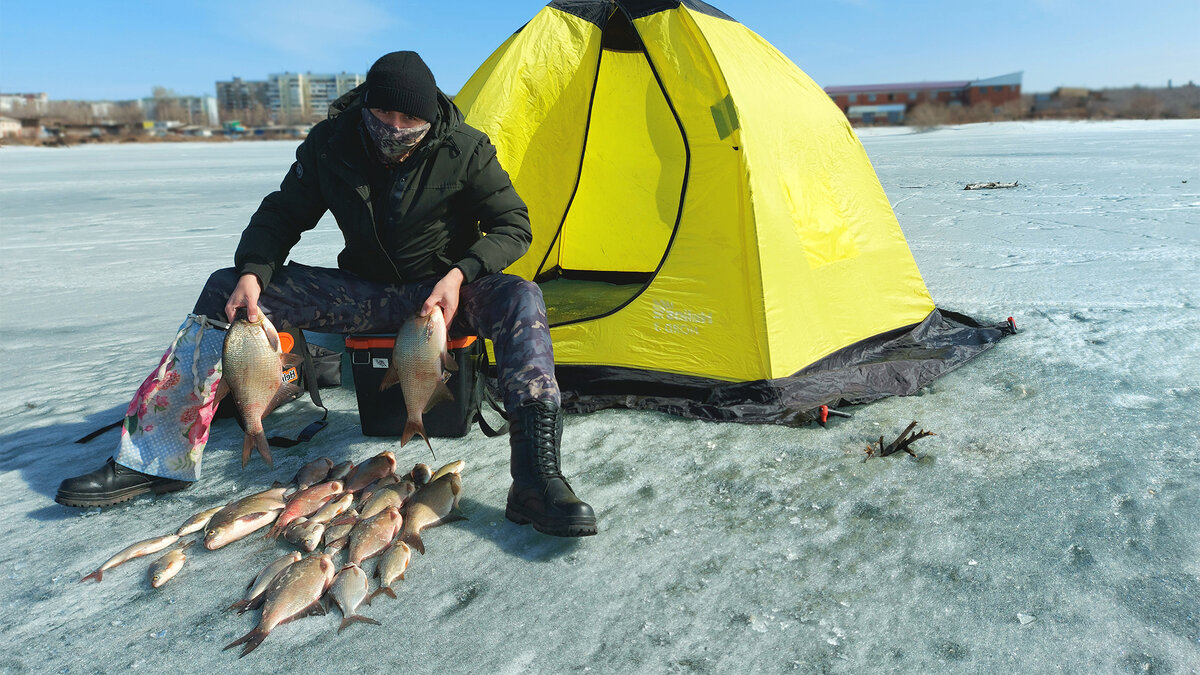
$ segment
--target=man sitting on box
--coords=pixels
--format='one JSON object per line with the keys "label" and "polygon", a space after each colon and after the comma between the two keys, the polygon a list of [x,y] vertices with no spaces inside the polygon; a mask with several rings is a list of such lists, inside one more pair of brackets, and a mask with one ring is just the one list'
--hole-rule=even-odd
{"label": "man sitting on box", "polygon": [[[163,493],[184,488],[199,477],[202,453],[215,405],[223,334],[211,320],[232,320],[241,308],[252,322],[262,310],[276,326],[337,333],[393,332],[410,316],[441,307],[452,334],[475,334],[492,340],[510,428],[512,486],[505,515],[558,537],[596,534],[594,510],[576,497],[559,469],[563,418],[544,303],[537,284],[500,272],[526,252],[532,239],[527,207],[515,191],[487,136],[464,123],[461,112],[437,87],[431,71],[415,52],[394,52],[381,57],[369,70],[365,83],[331,104],[329,117],[313,127],[279,189],[266,197],[242,234],[232,267],[214,272],[156,371],[145,381],[128,410],[117,455],[97,471],[62,482],[56,500],[70,506],[107,506],[147,492]],[[283,262],[304,231],[313,229],[326,211],[332,212],[346,240],[335,270]]]}

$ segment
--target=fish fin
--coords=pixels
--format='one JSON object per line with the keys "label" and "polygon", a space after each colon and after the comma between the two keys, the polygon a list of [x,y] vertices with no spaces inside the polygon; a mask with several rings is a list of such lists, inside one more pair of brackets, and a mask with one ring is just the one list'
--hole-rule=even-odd
{"label": "fish fin", "polygon": [[399,383],[400,379],[398,371],[393,365],[389,367],[380,384],[379,391],[383,391]]}
{"label": "fish fin", "polygon": [[245,433],[242,453],[242,469],[247,466],[253,448],[255,443],[254,438],[250,433]]}
{"label": "fish fin", "polygon": [[269,320],[263,315],[260,321],[254,323],[260,325],[269,344],[273,350],[278,351],[282,350],[281,344],[277,330]]}
{"label": "fish fin", "polygon": [[268,633],[260,628],[256,627],[244,636],[226,646],[223,650],[227,650],[236,646],[246,644],[239,658],[243,657],[255,649],[264,640]]}
{"label": "fish fin", "polygon": [[318,600],[306,611],[301,616],[323,616],[327,614],[326,606]]}
{"label": "fish fin", "polygon": [[218,382],[218,386],[215,393],[213,401],[214,408],[226,395],[230,393],[230,389],[223,378]]}
{"label": "fish fin", "polygon": [[459,368],[457,363],[450,354],[448,350],[443,350],[441,357],[442,358],[442,362],[446,370],[457,372]]}
{"label": "fish fin", "polygon": [[87,575],[80,579],[81,583],[89,579],[95,578],[96,582],[98,583],[102,581],[103,571],[102,569],[98,569],[92,573]]}
{"label": "fish fin", "polygon": [[293,383],[282,383],[269,403],[265,407],[262,414],[262,418],[266,417],[281,405],[295,399],[300,392],[300,388]]}
{"label": "fish fin", "polygon": [[250,603],[246,600],[242,599],[235,602],[228,607],[226,611],[237,609],[240,615]]}
{"label": "fish fin", "polygon": [[339,627],[338,632],[339,634],[347,627],[353,623],[357,622],[373,624],[374,625],[381,625],[379,622],[371,618],[355,614],[348,617],[344,618]]}
{"label": "fish fin", "polygon": [[425,548],[419,532],[410,532],[401,536],[399,541],[403,542],[423,555],[425,554]]}
{"label": "fish fin", "polygon": [[281,366],[297,366],[303,364],[304,360],[303,356],[289,352],[281,354]]}
{"label": "fish fin", "polygon": [[439,382],[435,388],[422,413],[427,413],[436,405],[444,401],[453,401],[454,397],[452,393],[445,382]]}
{"label": "fish fin", "polygon": [[266,594],[263,592],[248,601],[243,607],[238,610],[239,615],[248,611],[254,611],[261,607],[264,603]]}

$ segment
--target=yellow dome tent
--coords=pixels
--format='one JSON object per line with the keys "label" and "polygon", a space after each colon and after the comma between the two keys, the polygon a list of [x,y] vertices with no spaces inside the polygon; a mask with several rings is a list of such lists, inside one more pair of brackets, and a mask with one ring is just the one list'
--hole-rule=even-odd
{"label": "yellow dome tent", "polygon": [[[867,155],[845,117],[820,87],[764,39],[723,13],[698,0],[561,0],[552,2],[494,52],[454,98],[470,125],[487,132],[530,211],[534,237],[532,249],[506,271],[540,282],[547,305],[559,380],[568,410],[588,410],[615,405],[663,410],[696,418],[804,424],[816,407],[909,393],[997,341],[1004,331],[938,313]],[[899,374],[888,349],[903,349],[910,366]],[[946,360],[945,345],[954,344],[957,358]],[[913,348],[928,352],[914,360]]]}

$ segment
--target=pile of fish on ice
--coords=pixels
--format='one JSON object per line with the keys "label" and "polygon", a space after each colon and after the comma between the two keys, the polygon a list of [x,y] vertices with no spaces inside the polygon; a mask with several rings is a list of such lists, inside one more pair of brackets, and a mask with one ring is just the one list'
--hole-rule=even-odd
{"label": "pile of fish on ice", "polygon": [[[430,527],[464,518],[458,510],[464,461],[458,460],[433,471],[426,464],[418,464],[409,472],[397,476],[395,455],[387,450],[356,466],[349,461],[336,465],[325,456],[303,466],[290,484],[275,487],[196,514],[173,533],[141,541],[122,550],[81,580],[102,580],[104,572],[133,559],[162,551],[191,534],[201,532],[205,549],[216,550],[271,525],[267,538],[282,537],[299,548],[270,563],[251,581],[242,599],[229,606],[242,612],[262,608],[259,625],[225,649],[244,644],[242,657],[255,649],[275,626],[307,615],[325,613],[324,597],[336,604],[344,617],[338,632],[355,621],[378,623],[357,613],[360,605],[381,593],[396,597],[391,585],[404,577],[413,549],[425,554],[421,532]],[[175,576],[187,560],[186,551],[198,538],[172,549],[149,566],[149,584],[158,588]],[[379,556],[375,571],[379,586],[372,594],[362,562]],[[345,551],[347,563],[339,569],[333,559]]]}
{"label": "pile of fish on ice", "polygon": [[[455,461],[435,471],[419,463],[410,472],[397,476],[395,455],[387,450],[358,465],[322,457],[303,466],[289,485],[280,485],[194,515],[174,533],[138,542],[117,553],[84,579],[102,580],[104,572],[129,560],[163,551],[187,535],[202,531],[205,549],[215,550],[270,525],[269,540],[282,536],[309,556],[295,550],[269,564],[250,583],[244,597],[229,608],[240,612],[262,608],[260,621],[254,629],[225,648],[244,645],[241,657],[254,650],[277,625],[314,613],[326,613],[322,599],[328,596],[344,616],[339,632],[354,621],[378,623],[357,613],[360,605],[381,592],[396,597],[390,586],[404,575],[414,550],[426,552],[420,534],[426,528],[463,518],[458,510],[464,461]],[[231,393],[245,428],[242,461],[244,467],[255,448],[270,466],[272,461],[261,419],[294,394],[295,386],[281,382],[281,368],[299,360],[284,351],[277,329],[263,316],[252,322],[238,318],[229,328],[223,344],[222,378],[215,398]],[[401,446],[415,434],[429,442],[420,415],[448,393],[441,368],[451,363],[446,352],[446,326],[439,307],[429,313],[405,322],[398,332],[393,360],[383,387],[400,384],[410,411]],[[173,578],[184,565],[192,540],[167,552],[149,567],[150,584],[156,588]],[[361,563],[377,556],[378,589],[369,594],[368,579]],[[348,559],[338,572],[333,559],[344,550]]]}

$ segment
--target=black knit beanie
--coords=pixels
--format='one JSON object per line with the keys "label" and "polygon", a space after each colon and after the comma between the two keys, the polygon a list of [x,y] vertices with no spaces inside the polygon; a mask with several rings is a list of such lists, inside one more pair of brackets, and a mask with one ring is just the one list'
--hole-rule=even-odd
{"label": "black knit beanie", "polygon": [[429,122],[435,122],[438,116],[437,88],[433,74],[417,53],[409,51],[397,51],[385,55],[377,60],[368,72],[366,79],[366,95],[364,101],[366,107],[397,111],[418,117]]}

